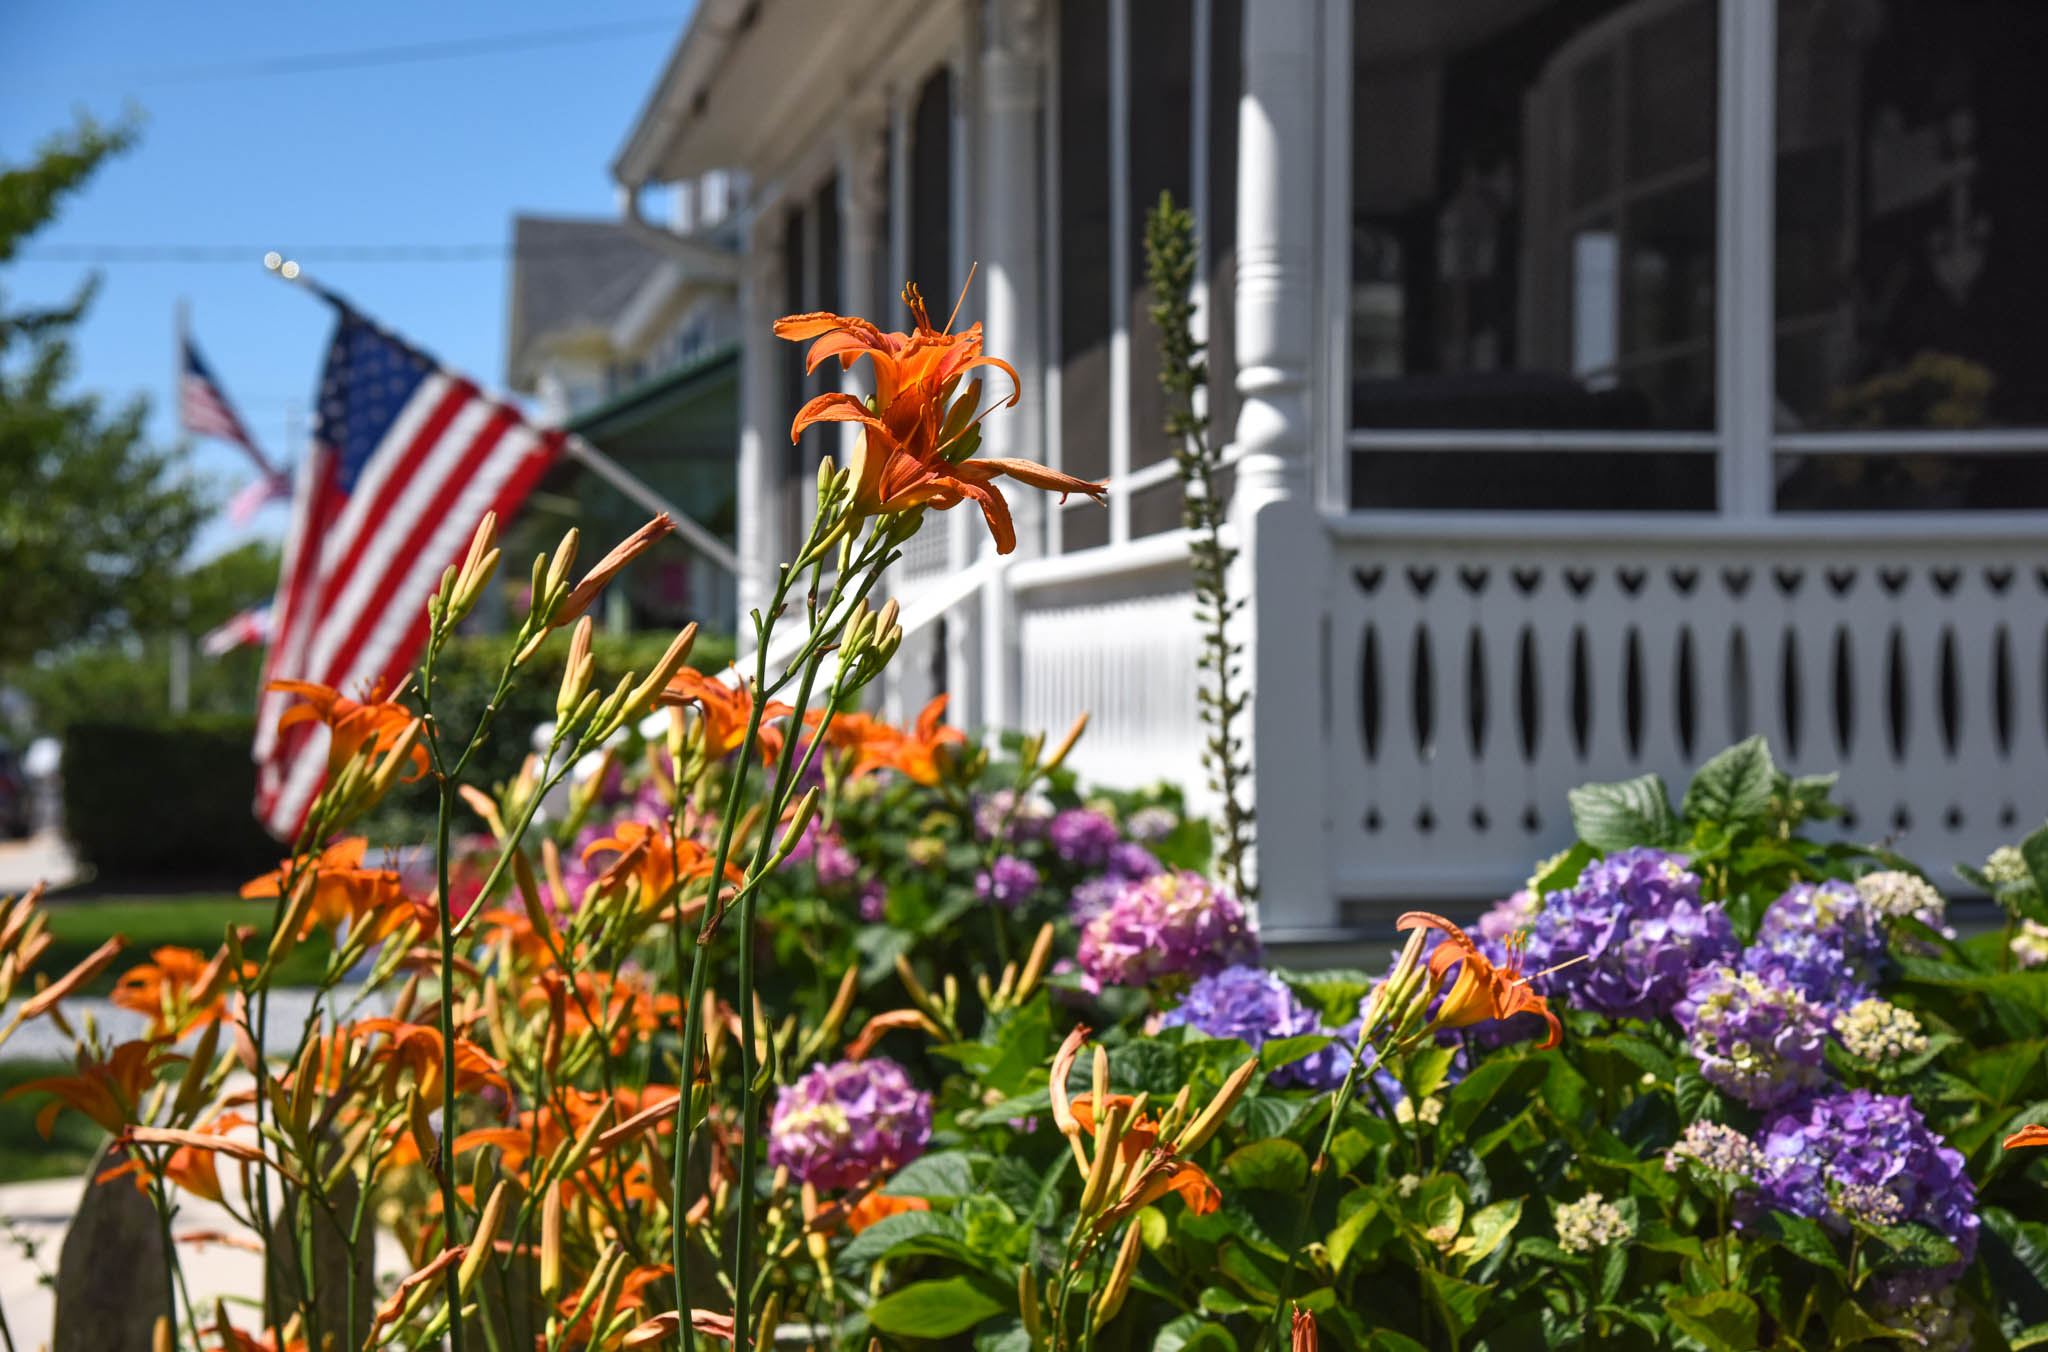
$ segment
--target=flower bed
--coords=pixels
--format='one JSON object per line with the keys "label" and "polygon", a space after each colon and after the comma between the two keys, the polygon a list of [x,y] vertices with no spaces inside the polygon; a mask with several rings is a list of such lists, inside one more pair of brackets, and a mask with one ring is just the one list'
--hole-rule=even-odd
{"label": "flower bed", "polygon": [[[145,1037],[113,1047],[83,1029],[76,1071],[10,1090],[100,1124],[124,1155],[98,1186],[142,1188],[168,1222],[182,1193],[224,1202],[270,1259],[266,1309],[245,1314],[175,1303],[159,1339],[191,1347],[626,1348],[672,1345],[1021,1349],[1696,1347],[2023,1347],[2048,1339],[2048,1194],[2023,1149],[2048,1135],[2048,993],[2048,832],[1964,875],[2006,908],[2005,929],[1958,944],[1929,879],[1886,851],[1814,843],[1807,826],[1832,814],[1828,780],[1785,776],[1755,739],[1705,764],[1676,805],[1653,778],[1574,792],[1579,840],[1468,930],[1421,911],[1399,919],[1384,970],[1281,971],[1262,962],[1254,909],[1208,875],[1209,837],[1171,795],[1091,795],[1062,766],[1082,728],[980,748],[945,723],[943,700],[897,727],[858,708],[902,634],[866,597],[925,511],[974,500],[1008,543],[992,476],[1085,491],[1033,466],[973,459],[979,336],[929,330],[909,338],[823,315],[787,323],[826,356],[874,356],[877,401],[827,394],[800,416],[861,422],[864,458],[820,475],[816,524],[759,623],[750,675],[721,682],[687,668],[688,631],[643,675],[599,684],[584,610],[660,521],[570,585],[575,541],[535,563],[534,601],[497,679],[509,691],[559,628],[568,643],[545,752],[489,791],[466,776],[493,717],[458,743],[435,720],[435,656],[497,562],[490,521],[437,597],[421,680],[399,701],[303,686],[288,720],[322,722],[333,742],[327,782],[291,855],[244,890],[276,908],[269,940],[236,930],[216,953],[164,949],[122,972],[115,998],[153,1018]],[[0,1030],[43,1017],[120,960],[117,940],[53,983],[29,976],[48,940],[33,896],[0,911],[0,999],[24,996]],[[428,784],[439,807],[434,877],[403,876],[350,829],[408,777]],[[279,964],[316,933],[329,943],[315,1014],[287,1059],[260,1058]],[[363,1246],[379,1224],[403,1241],[410,1271],[323,1284],[316,1242]],[[803,632],[786,664],[767,661],[778,617]]]}

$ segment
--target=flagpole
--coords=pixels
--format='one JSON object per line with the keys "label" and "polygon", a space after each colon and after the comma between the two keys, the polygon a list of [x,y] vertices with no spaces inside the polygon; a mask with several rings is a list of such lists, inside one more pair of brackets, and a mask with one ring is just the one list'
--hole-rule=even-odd
{"label": "flagpole", "polygon": [[[620,492],[648,510],[668,514],[677,532],[700,552],[736,578],[741,577],[744,567],[734,549],[638,476],[576,434],[567,435],[564,452],[608,482]],[[264,265],[273,275],[302,287],[339,308],[350,308],[334,293],[314,282],[297,263],[273,251],[264,256]]]}

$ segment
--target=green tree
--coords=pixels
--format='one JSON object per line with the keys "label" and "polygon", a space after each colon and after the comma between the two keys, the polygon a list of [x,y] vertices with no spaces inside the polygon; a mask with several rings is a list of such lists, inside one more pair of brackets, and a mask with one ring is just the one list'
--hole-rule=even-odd
{"label": "green tree", "polygon": [[[155,449],[143,437],[146,400],[139,396],[111,409],[98,396],[70,389],[74,364],[70,336],[93,298],[97,279],[87,279],[67,303],[51,308],[14,308],[0,290],[0,580],[0,672],[15,670],[37,653],[138,629],[140,617],[166,614],[184,557],[213,505],[182,466],[180,452]],[[132,126],[105,129],[84,118],[76,128],[50,138],[26,164],[0,166],[0,265],[12,259],[24,241],[53,219],[63,199],[83,186],[103,161],[133,144]]]}

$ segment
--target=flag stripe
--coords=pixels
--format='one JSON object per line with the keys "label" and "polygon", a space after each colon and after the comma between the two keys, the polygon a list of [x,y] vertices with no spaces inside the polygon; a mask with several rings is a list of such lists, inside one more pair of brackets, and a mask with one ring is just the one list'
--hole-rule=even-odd
{"label": "flag stripe", "polygon": [[[399,455],[373,457],[321,544],[321,577],[343,582],[353,580],[363,555],[412,485],[412,477],[426,457],[440,442],[456,418],[475,405],[470,391],[461,384],[437,379],[425,382],[393,426],[389,442],[403,448]],[[323,607],[330,607],[343,599],[331,591],[322,598]]]}

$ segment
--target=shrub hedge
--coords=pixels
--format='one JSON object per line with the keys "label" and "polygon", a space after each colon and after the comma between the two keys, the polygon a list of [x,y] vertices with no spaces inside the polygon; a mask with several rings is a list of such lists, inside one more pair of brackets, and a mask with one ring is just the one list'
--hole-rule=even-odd
{"label": "shrub hedge", "polygon": [[67,833],[80,858],[104,878],[154,882],[160,879],[237,881],[275,866],[280,851],[252,817],[256,770],[250,758],[254,724],[247,716],[197,716],[149,722],[108,719],[75,721],[65,732],[63,800]]}

